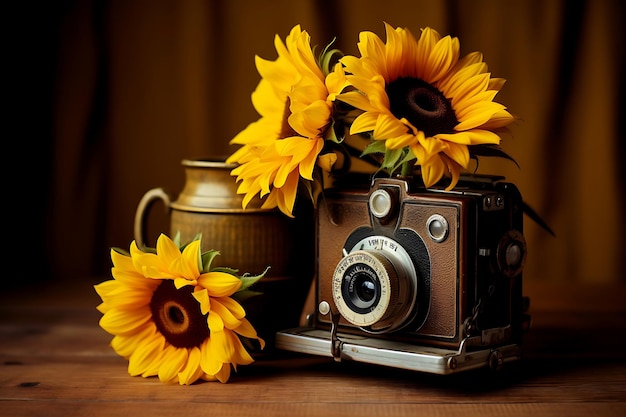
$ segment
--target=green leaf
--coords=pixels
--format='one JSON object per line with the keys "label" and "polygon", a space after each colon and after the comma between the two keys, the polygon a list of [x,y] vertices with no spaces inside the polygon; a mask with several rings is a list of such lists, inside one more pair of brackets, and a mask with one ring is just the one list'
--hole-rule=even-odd
{"label": "green leaf", "polygon": [[362,152],[360,156],[364,156],[376,153],[380,153],[385,154],[387,150],[384,141],[373,140]]}
{"label": "green leaf", "polygon": [[228,267],[218,266],[220,267],[217,267],[210,269],[210,272],[221,272],[233,275],[238,277],[239,278],[240,278],[238,274],[239,270]]}
{"label": "green leaf", "polygon": [[242,285],[238,292],[243,291],[247,289],[262,278],[267,272],[270,268],[269,265],[261,274],[257,275],[251,275],[247,274],[247,273],[240,277],[241,282],[242,280]]}
{"label": "green leaf", "polygon": [[330,141],[336,143],[341,143],[342,140],[343,142],[343,137],[341,133],[342,128],[340,127],[333,121],[327,131],[326,135],[325,140]]}
{"label": "green leaf", "polygon": [[[331,50],[331,46],[336,42],[336,38],[332,38],[334,39],[327,45],[320,54],[318,60],[318,64],[324,75],[328,75],[331,72],[334,65],[343,55],[342,51],[336,48]],[[316,47],[312,49],[316,50]]]}
{"label": "green leaf", "polygon": [[175,245],[179,248],[181,248],[181,244],[180,242],[181,238],[180,235],[180,230],[178,230],[175,235],[173,239],[172,240]]}
{"label": "green leaf", "polygon": [[393,150],[389,149],[385,154],[385,158],[383,162],[383,168],[387,169],[391,169],[392,173],[400,164],[401,159],[402,160],[404,155],[402,149],[395,149]]}
{"label": "green leaf", "polygon": [[511,161],[519,168],[520,168],[519,164],[515,160],[514,158],[509,155],[498,145],[476,145],[470,148],[471,157],[477,161],[479,156],[494,157],[501,157],[507,159]]}
{"label": "green leaf", "polygon": [[188,241],[181,245],[180,242],[180,232],[177,232],[176,236],[174,238],[173,242],[178,246],[181,251],[181,252],[191,243],[197,240],[202,241],[202,233],[199,233],[194,236],[194,238],[189,241]]}
{"label": "green leaf", "polygon": [[216,256],[220,255],[220,252],[216,250],[209,250],[211,251],[204,252],[202,255],[202,270],[206,272],[210,271],[211,269],[211,265],[213,261]]}
{"label": "green leaf", "polygon": [[404,164],[417,159],[413,152],[410,148],[406,148],[406,152],[401,162],[401,164]]}

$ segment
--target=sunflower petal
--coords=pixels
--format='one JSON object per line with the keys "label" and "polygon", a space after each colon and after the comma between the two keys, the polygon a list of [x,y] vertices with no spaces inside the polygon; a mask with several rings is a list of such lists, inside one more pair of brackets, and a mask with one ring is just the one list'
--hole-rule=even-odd
{"label": "sunflower petal", "polygon": [[235,292],[241,287],[241,281],[235,276],[224,272],[214,271],[212,272],[204,273],[199,276],[197,281],[199,286],[206,288],[210,296],[215,297],[223,297],[232,295]]}
{"label": "sunflower petal", "polygon": [[201,351],[196,347],[192,347],[189,351],[187,362],[182,370],[178,375],[179,385],[188,385],[193,383],[199,379],[202,375],[203,371],[200,365],[201,361]]}
{"label": "sunflower petal", "polygon": [[126,336],[134,333],[146,323],[151,320],[152,316],[150,310],[145,308],[141,308],[136,310],[123,310],[115,308],[112,308],[105,313],[100,319],[99,324],[104,330],[111,334],[116,335]]}
{"label": "sunflower petal", "polygon": [[227,335],[231,330],[217,331],[211,330],[211,337],[210,350],[211,354],[215,359],[224,363],[230,363],[232,357],[235,351],[235,347],[232,345],[232,341]]}
{"label": "sunflower petal", "polygon": [[247,365],[255,361],[254,360],[247,351],[240,340],[235,333],[230,332],[226,334],[227,339],[228,338],[233,349],[229,362],[233,364],[233,366],[240,365]]}
{"label": "sunflower petal", "polygon": [[211,306],[211,300],[208,293],[207,289],[200,289],[200,287],[196,287],[195,291],[192,294],[195,299],[199,302],[200,306],[201,314],[205,315],[209,313]]}
{"label": "sunflower petal", "polygon": [[321,167],[323,171],[327,172],[331,172],[332,169],[337,160],[337,154],[333,152],[334,153],[323,154],[325,155],[320,155],[317,160],[317,165]]}
{"label": "sunflower petal", "polygon": [[256,331],[249,321],[246,319],[242,319],[240,324],[237,328],[233,329],[236,333],[250,339],[254,339],[258,340],[261,345],[262,350],[265,346],[265,341],[257,335]]}
{"label": "sunflower petal", "polygon": [[125,286],[114,280],[112,280],[96,285],[96,291],[101,298],[108,309],[115,308],[123,310],[133,310],[148,306],[150,302],[153,291],[159,283],[151,280],[145,280],[154,284],[154,288],[150,288],[146,290]]}
{"label": "sunflower petal", "polygon": [[371,112],[365,112],[360,115],[355,119],[350,128],[350,134],[357,134],[375,130],[378,118],[378,114]]}
{"label": "sunflower petal", "polygon": [[162,260],[165,265],[168,265],[180,258],[181,254],[179,247],[167,236],[165,234],[161,234],[157,240],[157,244],[156,249],[159,259]]}
{"label": "sunflower petal", "polygon": [[115,336],[111,342],[111,346],[116,353],[127,360],[144,340],[149,340],[153,338],[153,336],[157,334],[156,327],[153,322],[149,322],[137,330],[137,332],[127,336]]}
{"label": "sunflower petal", "polygon": [[440,180],[443,176],[445,172],[445,165],[441,159],[441,157],[437,155],[437,156],[430,158],[427,163],[421,163],[421,168],[422,178],[426,187],[431,187]]}
{"label": "sunflower petal", "polygon": [[[131,376],[136,376],[141,375],[145,377],[155,375],[149,373],[149,370],[155,368],[154,362],[159,361],[165,342],[164,338],[159,335],[154,335],[151,340],[144,340],[131,355],[129,359],[128,371]],[[158,370],[158,363],[156,367]]]}
{"label": "sunflower petal", "polygon": [[213,311],[209,311],[207,319],[207,324],[209,328],[211,335],[217,334],[219,332],[224,332],[224,322],[219,314]]}
{"label": "sunflower petal", "polygon": [[222,319],[224,327],[232,330],[236,328],[241,325],[241,318],[236,317],[231,310],[221,303],[222,299],[228,299],[228,296],[223,298],[213,298],[211,305],[211,314],[217,314]]}
{"label": "sunflower petal", "polygon": [[225,383],[229,380],[231,372],[229,363],[225,363],[221,368],[215,375],[215,376],[221,383]]}
{"label": "sunflower petal", "polygon": [[171,345],[166,346],[162,362],[158,372],[159,380],[165,383],[178,383],[178,376],[181,370],[184,369],[186,363],[189,355],[187,348],[178,348]]}
{"label": "sunflower petal", "polygon": [[203,371],[208,375],[213,376],[218,373],[223,365],[222,361],[218,360],[216,356],[212,354],[212,350],[211,344],[213,343],[213,339],[208,337],[201,347],[201,360],[200,365]]}
{"label": "sunflower petal", "polygon": [[219,302],[225,307],[238,319],[242,319],[245,317],[246,313],[244,309],[240,303],[236,300],[230,297],[223,297],[219,298]]}
{"label": "sunflower petal", "polygon": [[461,114],[457,115],[460,122],[455,128],[457,131],[473,129],[481,126],[489,121],[493,115],[503,110],[504,106],[495,102],[480,102],[470,106]]}
{"label": "sunflower petal", "polygon": [[457,163],[460,167],[467,168],[470,158],[469,151],[467,146],[453,143],[448,143],[443,152],[452,160]]}

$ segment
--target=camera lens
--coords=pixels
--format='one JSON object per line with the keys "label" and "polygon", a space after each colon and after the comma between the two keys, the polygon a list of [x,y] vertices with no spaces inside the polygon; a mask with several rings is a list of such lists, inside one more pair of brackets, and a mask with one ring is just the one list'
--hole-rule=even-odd
{"label": "camera lens", "polygon": [[[339,312],[344,319],[368,332],[375,333],[381,333],[394,330],[407,323],[408,319],[412,312],[416,301],[416,277],[413,265],[400,255],[405,250],[388,238],[379,236],[369,238],[369,243],[381,249],[372,249],[354,250],[344,257],[337,265],[333,278],[332,286],[333,298]],[[394,248],[393,251],[382,250],[382,248]]]}
{"label": "camera lens", "polygon": [[368,275],[361,274],[356,277],[356,284],[355,286],[356,290],[356,294],[359,300],[366,302],[371,302],[375,297],[377,293],[376,286],[372,281]]}
{"label": "camera lens", "polygon": [[364,314],[369,312],[373,309],[380,298],[380,282],[376,272],[371,266],[363,263],[355,263],[348,267],[343,276],[342,291],[342,295],[348,306],[353,311]]}

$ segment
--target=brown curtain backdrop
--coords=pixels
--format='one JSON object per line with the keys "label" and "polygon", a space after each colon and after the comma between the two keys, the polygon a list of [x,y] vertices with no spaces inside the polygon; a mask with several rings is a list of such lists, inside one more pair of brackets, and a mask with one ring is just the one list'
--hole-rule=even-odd
{"label": "brown curtain backdrop", "polygon": [[[181,159],[230,153],[229,139],[257,117],[249,98],[259,79],[254,64],[254,55],[275,59],[274,34],[284,37],[298,23],[311,34],[313,43],[323,46],[336,36],[338,48],[355,55],[359,31],[372,30],[384,39],[383,22],[409,28],[416,36],[425,25],[460,38],[462,54],[481,50],[493,76],[508,79],[497,99],[520,119],[502,145],[519,163],[519,169],[509,161],[483,160],[481,172],[502,174],[518,185],[525,199],[555,230],[554,238],[527,218],[524,227],[529,249],[525,280],[596,281],[624,280],[624,176],[621,167],[624,151],[624,39],[624,7],[620,0],[567,1],[429,0],[279,0],[85,1],[30,2],[10,13],[9,64],[12,76],[5,81],[11,94],[5,157],[6,204],[11,212],[6,236],[15,254],[7,257],[11,266],[7,282],[43,281],[59,278],[100,280],[110,273],[109,247],[128,247],[132,239],[136,205],[147,190],[160,185],[175,197],[184,183]],[[168,232],[167,217],[157,207],[149,224],[153,240],[159,231]]]}

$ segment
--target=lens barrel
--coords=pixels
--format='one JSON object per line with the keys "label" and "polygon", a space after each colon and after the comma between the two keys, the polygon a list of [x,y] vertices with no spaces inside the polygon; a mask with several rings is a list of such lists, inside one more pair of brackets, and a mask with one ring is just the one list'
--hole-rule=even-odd
{"label": "lens barrel", "polygon": [[[353,251],[340,260],[334,272],[332,289],[334,301],[341,316],[350,323],[372,333],[381,333],[391,331],[399,328],[404,324],[416,305],[417,283],[415,271],[408,255],[398,250],[399,246],[389,238],[383,237],[376,237],[377,246]],[[397,248],[393,251],[384,250],[389,247]]]}

